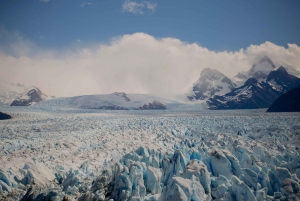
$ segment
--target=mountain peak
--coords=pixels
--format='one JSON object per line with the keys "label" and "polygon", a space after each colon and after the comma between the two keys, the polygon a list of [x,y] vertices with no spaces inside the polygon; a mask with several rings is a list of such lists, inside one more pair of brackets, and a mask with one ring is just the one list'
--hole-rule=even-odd
{"label": "mountain peak", "polygon": [[43,101],[47,99],[47,96],[41,92],[41,90],[36,87],[32,87],[26,94],[24,94],[20,97],[16,99],[12,102],[10,106],[28,106],[33,104],[37,102]]}
{"label": "mountain peak", "polygon": [[200,78],[205,78],[211,80],[218,80],[224,77],[225,77],[225,75],[216,69],[206,68],[205,68],[201,71],[200,76]]}
{"label": "mountain peak", "polygon": [[207,98],[211,97],[214,95],[219,95],[224,94],[228,92],[233,89],[236,85],[228,78],[223,74],[217,70],[216,69],[204,68],[201,72],[200,77],[193,85],[193,86],[190,90],[189,95],[187,96],[189,100],[203,100]]}
{"label": "mountain peak", "polygon": [[282,66],[281,66],[276,70],[279,72],[283,73],[288,74],[288,73],[284,67]]}
{"label": "mountain peak", "polygon": [[269,64],[274,70],[275,66],[271,59],[265,55],[266,56],[264,56],[259,60],[253,64],[252,68],[255,68],[257,66],[266,67],[270,67],[266,65],[262,65],[262,64],[266,63],[264,64]]}
{"label": "mountain peak", "polygon": [[220,72],[218,70],[209,68],[203,68],[203,69],[200,74],[200,75],[209,74],[214,74]]}
{"label": "mountain peak", "polygon": [[258,82],[255,78],[249,78],[245,83],[244,85],[248,85],[255,84]]}

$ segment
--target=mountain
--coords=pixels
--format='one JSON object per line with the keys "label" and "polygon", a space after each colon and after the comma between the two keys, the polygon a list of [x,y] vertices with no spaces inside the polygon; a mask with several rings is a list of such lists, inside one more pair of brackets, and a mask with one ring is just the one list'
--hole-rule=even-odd
{"label": "mountain", "polygon": [[300,84],[299,86],[287,92],[282,95],[277,99],[274,102],[267,111],[268,112],[300,112]]}
{"label": "mountain", "polygon": [[36,87],[34,87],[24,95],[14,100],[10,105],[11,106],[29,106],[38,102],[40,102],[48,99],[48,96],[42,93],[41,90]]}
{"label": "mountain", "polygon": [[8,106],[16,99],[20,97],[31,89],[32,89],[32,86],[25,86],[21,84],[12,84],[4,82],[0,82],[0,106]]}
{"label": "mountain", "polygon": [[300,85],[300,79],[292,75],[288,74],[285,68],[281,66],[276,70],[271,71],[267,76],[265,81],[259,81],[254,78],[250,78],[240,87],[234,89],[230,92],[222,96],[214,96],[207,101],[208,107],[211,109],[248,109],[263,108],[267,108],[282,94]]}
{"label": "mountain", "polygon": [[241,81],[244,81],[250,78],[254,78],[260,82],[265,80],[270,72],[276,68],[276,67],[270,58],[266,56],[264,56],[258,61],[253,64],[251,69],[249,71],[245,72],[240,72],[234,77]]}
{"label": "mountain", "polygon": [[273,87],[266,82],[260,82],[254,78],[249,78],[244,84],[243,86],[237,88],[226,94],[222,96],[215,96],[207,100],[207,102],[209,109],[247,109],[266,108],[270,106],[276,99],[281,93],[273,88]]}
{"label": "mountain", "polygon": [[227,77],[216,69],[204,68],[201,73],[199,79],[194,83],[192,88],[190,90],[189,94],[187,95],[188,99],[192,101],[195,100],[203,100],[211,97],[215,95],[220,95],[225,94],[229,92],[236,87],[235,83],[234,83]]}
{"label": "mountain", "polygon": [[41,92],[41,90],[34,86],[26,86],[19,83],[17,84],[8,83],[1,81],[0,84],[0,106],[26,106],[31,105],[37,102],[49,99],[54,98],[53,96],[48,96]]}
{"label": "mountain", "polygon": [[186,109],[191,109],[197,107],[199,110],[199,104],[186,103],[182,101],[171,98],[166,98],[154,95],[148,94],[127,94],[123,92],[117,92],[109,94],[89,95],[78,96],[63,98],[59,98],[45,101],[37,103],[32,107],[47,108],[52,107],[69,108],[88,109],[111,110],[157,110],[174,109],[178,109],[182,107]]}
{"label": "mountain", "polygon": [[163,104],[158,101],[154,100],[152,103],[144,104],[144,105],[134,109],[138,110],[165,110],[167,109],[166,105]]}
{"label": "mountain", "polygon": [[300,79],[297,77],[293,75],[290,75],[284,67],[280,66],[278,69],[270,72],[266,80],[269,84],[276,88],[276,90],[281,92],[284,93],[300,85]]}

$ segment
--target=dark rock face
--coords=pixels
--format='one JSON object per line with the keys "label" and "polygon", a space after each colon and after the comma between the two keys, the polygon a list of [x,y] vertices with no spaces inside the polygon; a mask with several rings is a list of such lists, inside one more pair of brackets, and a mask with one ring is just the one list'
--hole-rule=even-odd
{"label": "dark rock face", "polygon": [[31,89],[26,95],[27,97],[25,98],[21,97],[13,101],[10,106],[29,106],[33,104],[31,103],[43,101],[44,100],[43,96],[44,94],[37,88],[33,88],[35,89]]}
{"label": "dark rock face", "polygon": [[271,71],[268,76],[267,78],[267,82],[268,82],[272,85],[274,85],[277,89],[279,91],[283,93],[284,93],[300,85],[300,79],[295,76],[288,74],[288,73],[285,68],[281,66],[275,71]]}
{"label": "dark rock face", "polygon": [[126,93],[122,92],[114,92],[116,93],[112,93],[118,96],[123,97],[127,102],[131,101],[128,97]]}
{"label": "dark rock face", "polygon": [[215,96],[207,101],[207,103],[210,109],[247,109],[266,108],[270,106],[274,101],[281,93],[272,88],[268,83],[264,82],[260,83],[254,78],[249,78],[244,85],[235,89],[228,93],[223,96]]}
{"label": "dark rock face", "polygon": [[110,106],[106,106],[94,107],[88,109],[92,109],[107,110],[129,110],[127,108],[114,105],[108,105]]}
{"label": "dark rock face", "polygon": [[0,112],[0,120],[2,120],[11,119],[12,117],[10,115]]}
{"label": "dark rock face", "polygon": [[166,110],[167,108],[166,106],[158,101],[154,100],[153,102],[148,104],[144,104],[144,105],[137,108],[134,109],[136,110]]}
{"label": "dark rock face", "polygon": [[289,91],[282,95],[277,99],[274,102],[267,111],[268,112],[300,112],[300,86],[297,87]]}

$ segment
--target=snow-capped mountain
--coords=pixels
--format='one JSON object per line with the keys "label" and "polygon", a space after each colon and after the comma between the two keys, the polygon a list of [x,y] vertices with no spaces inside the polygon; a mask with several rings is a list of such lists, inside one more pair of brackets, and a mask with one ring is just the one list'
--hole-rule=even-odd
{"label": "snow-capped mountain", "polygon": [[236,87],[236,84],[234,83],[227,77],[216,69],[204,68],[201,73],[199,79],[194,83],[192,88],[191,88],[189,93],[187,96],[189,100],[202,100],[210,98],[215,95],[221,95],[225,94],[229,92]]}
{"label": "snow-capped mountain", "polygon": [[241,86],[222,96],[215,96],[209,99],[207,103],[210,109],[248,109],[263,108],[267,108],[282,94],[300,85],[300,79],[292,75],[288,74],[284,67],[281,67],[276,70],[271,71],[267,76],[265,81],[258,80],[254,78],[250,78]]}
{"label": "snow-capped mountain", "polygon": [[10,106],[13,102],[13,105],[22,105],[21,102],[23,102],[25,106],[26,105],[30,105],[33,103],[48,99],[53,98],[52,96],[48,96],[42,93],[37,87],[33,86],[27,86],[17,83],[19,84],[12,84],[4,82],[0,82],[0,106]]}
{"label": "snow-capped mountain", "polygon": [[27,93],[16,99],[9,105],[12,106],[29,106],[38,102],[40,102],[48,99],[48,96],[41,92],[41,90],[36,87],[34,87],[27,92]]}
{"label": "snow-capped mountain", "polygon": [[239,72],[235,77],[236,81],[239,82],[244,82],[248,79],[250,78],[254,78],[260,82],[263,81],[265,81],[269,73],[276,68],[276,67],[272,61],[271,59],[266,56],[263,56],[259,61],[255,62],[250,70],[246,72]]}
{"label": "snow-capped mountain", "polygon": [[147,94],[127,94],[123,92],[116,92],[109,94],[91,95],[75,96],[77,97],[60,98],[44,101],[37,104],[34,107],[44,108],[53,107],[74,108],[89,109],[116,110],[155,110],[159,109],[163,110],[168,109],[181,107],[187,105],[183,102],[178,100],[173,99],[165,98],[159,96]]}
{"label": "snow-capped mountain", "polygon": [[265,82],[259,82],[254,78],[249,78],[244,84],[243,86],[237,88],[226,94],[222,96],[215,96],[207,101],[207,103],[210,109],[247,109],[266,108],[270,106],[276,99],[281,93]]}
{"label": "snow-capped mountain", "polygon": [[300,79],[297,77],[293,75],[289,74],[285,68],[281,66],[276,70],[271,71],[268,76],[266,80],[269,84],[276,88],[276,90],[281,92],[284,93],[300,85]]}

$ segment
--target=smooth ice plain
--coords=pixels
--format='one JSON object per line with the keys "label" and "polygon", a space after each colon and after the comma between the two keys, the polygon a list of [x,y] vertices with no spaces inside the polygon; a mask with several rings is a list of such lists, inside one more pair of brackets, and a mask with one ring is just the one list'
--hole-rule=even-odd
{"label": "smooth ice plain", "polygon": [[219,200],[233,201],[294,200],[300,200],[300,113],[275,113],[269,114],[262,110],[202,111],[109,111],[74,109],[42,109],[31,107],[7,107],[0,109],[12,115],[14,119],[0,121],[0,200],[111,200],[119,201],[124,200],[171,201],[180,200],[184,201]]}

